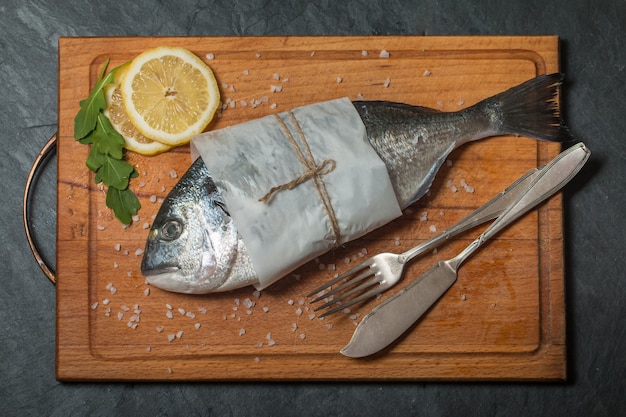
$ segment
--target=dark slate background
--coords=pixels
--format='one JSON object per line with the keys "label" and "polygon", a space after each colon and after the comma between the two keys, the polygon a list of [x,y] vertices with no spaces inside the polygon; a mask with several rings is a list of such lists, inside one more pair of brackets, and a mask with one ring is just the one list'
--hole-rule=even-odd
{"label": "dark slate background", "polygon": [[[624,269],[624,225],[626,157],[625,45],[626,0],[508,0],[449,1],[365,0],[202,1],[198,0],[156,1],[2,0],[0,7],[0,153],[1,214],[0,337],[0,416],[94,416],[98,415],[273,416],[317,415],[322,416],[409,416],[626,416],[626,325],[626,280]],[[344,35],[558,35],[562,40],[562,67],[568,76],[564,94],[564,113],[573,132],[593,150],[592,160],[565,191],[568,365],[570,378],[566,383],[93,383],[59,383],[54,379],[55,289],[41,272],[27,246],[21,214],[23,188],[32,162],[48,138],[57,130],[57,41],[60,36],[136,36]],[[41,177],[33,204],[35,229],[47,259],[54,261],[56,159],[52,160]]]}

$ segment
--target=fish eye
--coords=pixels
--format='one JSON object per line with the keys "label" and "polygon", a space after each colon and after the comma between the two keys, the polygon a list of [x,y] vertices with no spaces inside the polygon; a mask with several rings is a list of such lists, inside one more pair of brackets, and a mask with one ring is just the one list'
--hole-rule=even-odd
{"label": "fish eye", "polygon": [[179,238],[182,232],[182,226],[180,222],[176,220],[169,220],[160,228],[162,238],[167,241],[171,241]]}

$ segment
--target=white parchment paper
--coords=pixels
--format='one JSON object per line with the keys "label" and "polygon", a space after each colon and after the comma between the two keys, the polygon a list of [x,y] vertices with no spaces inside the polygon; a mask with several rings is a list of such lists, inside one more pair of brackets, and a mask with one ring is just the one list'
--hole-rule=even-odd
{"label": "white parchment paper", "polygon": [[[241,234],[259,278],[259,289],[265,288],[303,264],[326,252],[334,246],[357,238],[401,215],[401,211],[391,185],[385,166],[367,140],[365,127],[350,100],[345,98],[301,107],[291,111],[300,126],[317,164],[326,159],[333,159],[336,164],[334,171],[321,176],[331,201],[340,229],[340,239],[335,243],[330,220],[311,179],[290,190],[279,191],[266,203],[258,201],[273,187],[288,183],[306,171],[295,150],[273,115],[196,136],[191,143],[192,158],[202,157],[216,185],[222,194],[229,212]],[[294,137],[301,144],[297,129],[286,112],[280,115]]]}

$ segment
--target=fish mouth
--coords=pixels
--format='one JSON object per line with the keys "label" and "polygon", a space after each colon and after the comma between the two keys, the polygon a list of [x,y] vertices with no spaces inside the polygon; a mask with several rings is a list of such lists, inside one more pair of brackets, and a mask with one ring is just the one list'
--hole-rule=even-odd
{"label": "fish mouth", "polygon": [[180,270],[180,268],[176,266],[163,266],[156,268],[145,268],[142,264],[141,272],[144,276],[148,277],[161,275],[165,274],[169,274],[169,275],[178,273]]}

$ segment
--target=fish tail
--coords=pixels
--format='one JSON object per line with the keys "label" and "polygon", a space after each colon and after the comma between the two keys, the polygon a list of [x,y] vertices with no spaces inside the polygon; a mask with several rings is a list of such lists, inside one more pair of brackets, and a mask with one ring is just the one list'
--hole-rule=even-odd
{"label": "fish tail", "polygon": [[531,137],[539,140],[555,142],[566,142],[573,139],[567,127],[562,120],[557,97],[559,88],[564,78],[564,74],[557,73],[548,75],[541,75],[526,82],[489,98],[476,105],[487,115],[497,133],[501,135],[508,134]]}

